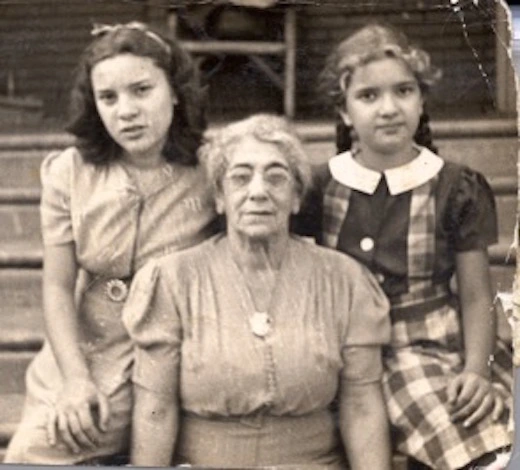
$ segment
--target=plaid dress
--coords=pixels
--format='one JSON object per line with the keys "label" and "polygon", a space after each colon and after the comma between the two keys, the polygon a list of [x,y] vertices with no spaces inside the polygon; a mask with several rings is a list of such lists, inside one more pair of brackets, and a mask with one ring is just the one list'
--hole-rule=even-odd
{"label": "plaid dress", "polygon": [[512,373],[511,351],[505,344],[497,343],[492,369],[494,386],[502,392],[508,404],[508,410],[496,424],[486,419],[466,430],[461,424],[451,423],[447,403],[446,385],[464,367],[464,350],[461,321],[456,294],[450,287],[450,281],[455,271],[456,252],[483,249],[496,241],[496,213],[492,192],[482,175],[463,166],[444,161],[427,149],[421,149],[419,156],[409,164],[380,173],[361,167],[348,152],[336,156],[318,174],[321,207],[314,206],[311,218],[322,212],[321,243],[346,253],[365,264],[372,270],[391,302],[392,337],[390,346],[385,353],[385,374],[383,386],[390,418],[393,426],[394,444],[398,450],[436,469],[454,469],[462,467],[486,453],[512,443],[507,427],[511,407]]}

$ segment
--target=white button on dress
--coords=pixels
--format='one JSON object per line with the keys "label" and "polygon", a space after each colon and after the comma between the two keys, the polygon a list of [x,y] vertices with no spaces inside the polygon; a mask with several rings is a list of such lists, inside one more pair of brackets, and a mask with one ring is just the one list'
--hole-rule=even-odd
{"label": "white button on dress", "polygon": [[364,237],[360,242],[360,246],[363,251],[366,252],[373,250],[375,244],[373,239],[369,237]]}

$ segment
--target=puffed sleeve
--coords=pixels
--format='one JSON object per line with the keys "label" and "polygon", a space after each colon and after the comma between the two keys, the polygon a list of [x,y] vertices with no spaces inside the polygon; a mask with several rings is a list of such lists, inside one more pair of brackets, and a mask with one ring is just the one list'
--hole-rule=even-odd
{"label": "puffed sleeve", "polygon": [[461,171],[458,184],[453,193],[448,208],[451,208],[450,223],[455,250],[459,252],[485,249],[497,241],[497,218],[495,202],[492,190],[484,177],[479,173],[465,167]]}
{"label": "puffed sleeve", "polygon": [[347,328],[343,341],[342,354],[343,362],[342,379],[350,382],[367,383],[380,380],[382,373],[382,360],[381,347],[390,342],[390,327],[389,302],[372,274],[363,265],[353,278],[353,285],[350,290],[350,297]]}
{"label": "puffed sleeve", "polygon": [[134,358],[133,381],[142,387],[160,394],[170,394],[175,393],[178,380],[178,369],[180,357],[181,326],[171,286],[160,266],[152,261],[143,267],[134,278],[122,313],[123,322],[134,344]]}
{"label": "puffed sleeve", "polygon": [[73,161],[73,155],[70,148],[62,152],[54,152],[48,155],[43,161],[41,167],[40,174],[42,186],[42,193],[40,207],[42,237],[44,245],[55,245],[64,244],[73,241],[73,236],[71,210],[70,204],[71,176]]}

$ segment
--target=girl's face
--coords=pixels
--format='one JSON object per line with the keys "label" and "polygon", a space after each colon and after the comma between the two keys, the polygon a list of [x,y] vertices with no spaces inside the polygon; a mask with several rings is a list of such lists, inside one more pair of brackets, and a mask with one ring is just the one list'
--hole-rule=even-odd
{"label": "girl's face", "polygon": [[121,54],[99,61],[91,70],[91,79],[96,106],[102,121],[109,134],[124,151],[124,157],[143,163],[159,159],[167,138],[167,133],[173,118],[173,104],[177,102],[175,95],[167,79],[165,72],[154,63],[152,59],[131,54]]}
{"label": "girl's face", "polygon": [[423,97],[416,78],[404,62],[395,58],[383,58],[357,67],[352,74],[346,92],[346,111],[341,114],[347,126],[353,126],[358,137],[360,150],[379,156],[392,155],[410,151],[423,109]]}

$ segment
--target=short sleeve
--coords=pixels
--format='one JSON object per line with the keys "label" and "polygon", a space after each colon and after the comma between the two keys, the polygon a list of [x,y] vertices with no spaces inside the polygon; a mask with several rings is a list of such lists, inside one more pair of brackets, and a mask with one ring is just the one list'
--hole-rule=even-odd
{"label": "short sleeve", "polygon": [[363,266],[356,276],[354,285],[351,291],[351,296],[348,325],[343,343],[342,352],[343,364],[342,379],[350,382],[367,383],[380,380],[382,373],[382,362],[381,347],[390,342],[390,328],[389,303],[374,276]]}
{"label": "short sleeve", "polygon": [[479,173],[464,167],[461,172],[458,185],[455,189],[448,207],[452,209],[450,216],[450,222],[455,249],[457,252],[486,249],[490,245],[497,242],[497,218],[495,202],[492,190],[484,177]]}
{"label": "short sleeve", "polygon": [[133,381],[144,388],[160,394],[170,394],[175,393],[178,381],[178,370],[180,358],[181,327],[171,288],[159,266],[153,261],[143,267],[134,278],[129,295],[125,303],[122,316],[123,322],[134,344],[134,358]]}
{"label": "short sleeve", "polygon": [[68,149],[63,152],[54,152],[50,154],[43,160],[40,172],[42,187],[42,193],[40,207],[41,224],[42,236],[44,245],[56,245],[68,243],[74,240],[73,236],[70,200],[72,166],[74,162],[72,149]]}

